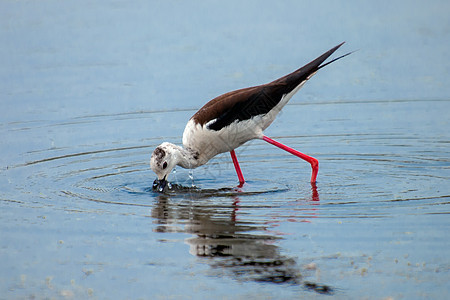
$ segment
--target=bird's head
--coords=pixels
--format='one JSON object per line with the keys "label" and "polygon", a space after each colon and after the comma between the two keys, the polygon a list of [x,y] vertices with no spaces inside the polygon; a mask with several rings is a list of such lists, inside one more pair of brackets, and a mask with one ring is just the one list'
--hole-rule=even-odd
{"label": "bird's head", "polygon": [[153,189],[163,193],[168,185],[168,176],[176,165],[177,163],[177,146],[170,143],[165,142],[158,146],[153,152],[151,156],[150,163],[151,169],[156,173],[157,177],[153,184]]}

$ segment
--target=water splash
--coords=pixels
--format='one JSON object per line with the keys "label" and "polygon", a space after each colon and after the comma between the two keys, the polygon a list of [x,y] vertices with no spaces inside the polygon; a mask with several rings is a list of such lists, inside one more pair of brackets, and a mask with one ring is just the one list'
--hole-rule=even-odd
{"label": "water splash", "polygon": [[194,177],[193,173],[194,173],[193,169],[190,169],[189,172],[189,178],[191,181],[191,187],[193,187],[194,189],[195,185],[194,181]]}
{"label": "water splash", "polygon": [[177,184],[179,184],[177,176],[177,173],[176,166],[175,166],[172,171],[174,182]]}

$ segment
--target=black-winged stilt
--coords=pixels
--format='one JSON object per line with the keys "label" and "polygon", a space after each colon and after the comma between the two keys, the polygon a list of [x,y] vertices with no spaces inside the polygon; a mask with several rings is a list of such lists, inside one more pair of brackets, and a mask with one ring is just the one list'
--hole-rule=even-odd
{"label": "black-winged stilt", "polygon": [[312,168],[311,183],[315,183],[319,167],[318,160],[280,143],[264,135],[263,131],[272,123],[279,112],[299,89],[321,68],[351,53],[347,53],[324,64],[321,64],[340,47],[343,42],[323,54],[311,62],[293,72],[270,83],[229,92],[213,99],[207,103],[191,117],[185,128],[182,139],[183,147],[166,142],[158,146],[152,154],[150,162],[151,167],[158,177],[155,181],[153,187],[160,192],[164,191],[167,184],[168,175],[176,165],[190,169],[198,167],[206,163],[215,156],[221,153],[230,152],[238,177],[241,187],[245,181],[234,150],[246,142],[253,139],[261,139],[286,151],[310,163]]}

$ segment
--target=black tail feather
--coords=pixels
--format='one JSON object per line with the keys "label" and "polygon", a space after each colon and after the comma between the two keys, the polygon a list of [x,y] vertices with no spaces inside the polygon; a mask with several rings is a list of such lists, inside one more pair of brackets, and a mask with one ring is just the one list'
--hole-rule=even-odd
{"label": "black tail feather", "polygon": [[354,51],[349,52],[336,58],[335,58],[328,62],[319,66],[318,69],[320,69],[334,62],[335,61],[336,61],[353,53],[357,51],[358,50],[354,50]]}

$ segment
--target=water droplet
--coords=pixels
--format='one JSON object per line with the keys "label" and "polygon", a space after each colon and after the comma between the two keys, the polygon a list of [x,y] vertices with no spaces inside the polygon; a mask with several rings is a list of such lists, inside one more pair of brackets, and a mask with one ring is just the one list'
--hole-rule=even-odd
{"label": "water droplet", "polygon": [[178,184],[177,174],[175,173],[177,173],[176,168],[175,166],[172,171],[173,177],[176,184]]}
{"label": "water droplet", "polygon": [[196,186],[194,184],[194,179],[193,170],[191,170],[193,169],[189,170],[189,177],[191,181],[191,185],[192,187]]}

